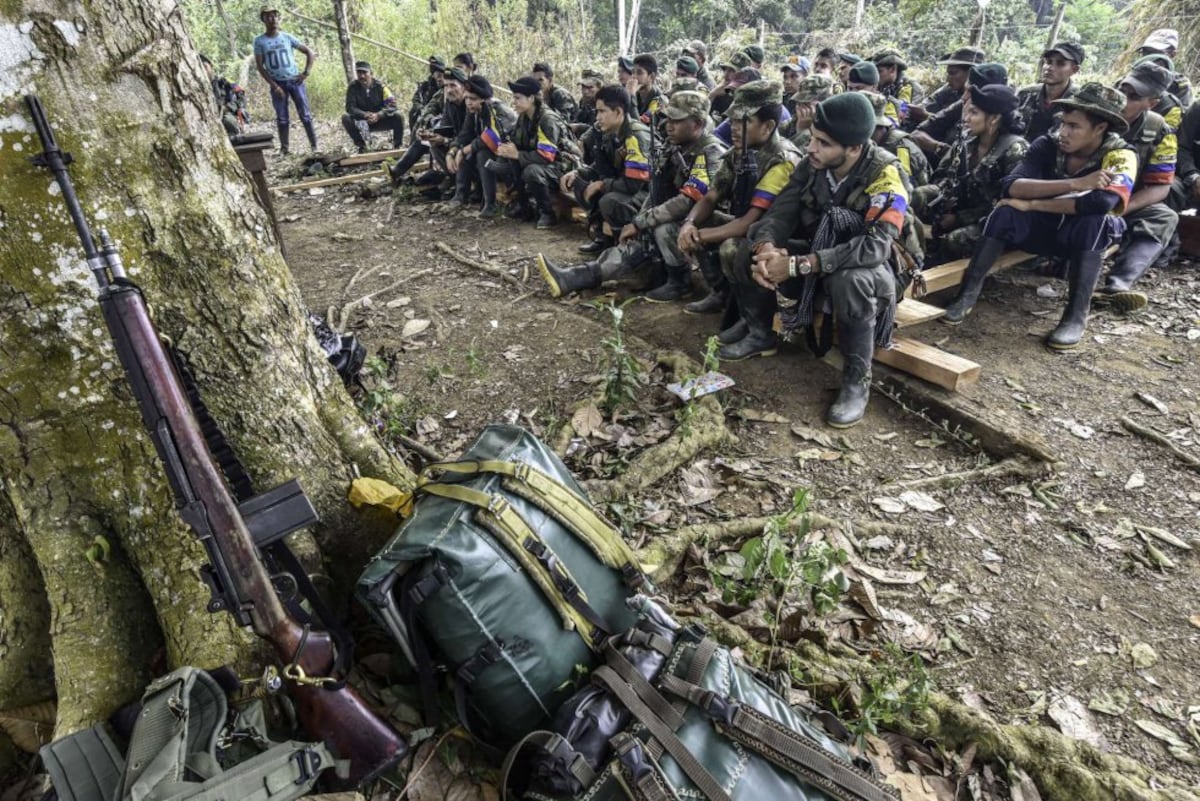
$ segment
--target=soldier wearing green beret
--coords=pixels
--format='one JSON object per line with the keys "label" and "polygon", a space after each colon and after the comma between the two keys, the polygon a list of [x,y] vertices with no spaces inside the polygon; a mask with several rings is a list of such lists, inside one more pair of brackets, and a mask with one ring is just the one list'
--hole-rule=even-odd
{"label": "soldier wearing green beret", "polygon": [[742,52],[746,55],[749,61],[749,66],[757,70],[761,73],[765,59],[765,50],[759,45],[753,44],[745,47]]}
{"label": "soldier wearing green beret", "polygon": [[729,299],[729,286],[726,274],[732,271],[738,243],[753,224],[771,207],[803,156],[802,152],[779,133],[782,108],[782,90],[778,82],[758,81],[745,84],[736,91],[729,115],[733,147],[725,156],[708,193],[685,219],[679,235],[678,248],[696,259],[710,291],[705,298],[685,306],[684,311],[693,314],[711,314],[726,310]]}
{"label": "soldier wearing green beret", "polygon": [[935,171],[930,184],[921,186],[914,190],[913,207],[918,217],[930,225],[932,234],[928,241],[926,265],[970,256],[983,231],[983,223],[1001,197],[1003,181],[1018,165],[1028,149],[1028,144],[1022,136],[1022,121],[1016,113],[1017,99],[1015,90],[1006,85],[993,84],[969,88],[969,101],[962,112],[962,123],[965,136],[957,137]]}
{"label": "soldier wearing green beret", "polygon": [[703,92],[683,91],[673,96],[663,109],[669,143],[655,164],[653,188],[632,220],[621,228],[618,244],[603,251],[595,261],[564,268],[539,253],[537,260],[539,270],[553,297],[600,286],[603,282],[622,278],[648,261],[662,261],[667,280],[644,296],[650,302],[667,302],[681,299],[691,293],[691,268],[678,246],[680,223],[708,193],[724,153],[724,145],[709,132],[709,103]]}
{"label": "soldier wearing green beret", "polygon": [[792,141],[802,152],[806,150],[811,137],[811,128],[813,115],[818,104],[841,90],[841,85],[828,75],[815,74],[801,80],[797,90],[791,99],[793,106],[792,118],[781,126],[781,134]]}
{"label": "soldier wearing green beret", "polygon": [[878,93],[864,92],[872,104],[876,118],[876,125],[872,140],[883,149],[897,157],[903,171],[907,175],[912,186],[921,186],[929,181],[929,164],[922,151],[898,125],[896,120],[888,113],[893,107],[886,96]]}
{"label": "soldier wearing green beret", "polygon": [[[910,188],[896,158],[870,141],[877,122],[870,100],[859,92],[848,92],[828,98],[817,107],[807,158],[796,170],[769,212],[749,231],[749,239],[740,246],[731,279],[740,313],[740,340],[733,330],[724,335],[734,343],[723,348],[720,357],[734,360],[775,354],[778,339],[772,328],[777,292],[797,301],[790,324],[809,330],[827,300],[837,324],[844,363],[841,392],[825,416],[829,425],[842,428],[859,423],[867,408],[874,346],[888,347],[894,328],[897,278],[920,266],[921,253],[908,212]],[[905,253],[904,264],[893,266],[893,244],[899,241]],[[824,339],[813,332],[813,345],[820,354]]]}
{"label": "soldier wearing green beret", "polygon": [[889,48],[876,53],[871,59],[879,72],[878,91],[890,100],[898,115],[895,119],[898,125],[907,120],[909,106],[920,104],[926,94],[922,86],[909,78],[905,73],[908,65],[902,54],[897,50]]}

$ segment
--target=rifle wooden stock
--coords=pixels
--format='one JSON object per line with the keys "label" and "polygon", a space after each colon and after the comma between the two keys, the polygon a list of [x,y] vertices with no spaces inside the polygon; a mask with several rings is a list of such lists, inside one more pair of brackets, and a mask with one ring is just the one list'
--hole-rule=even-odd
{"label": "rifle wooden stock", "polygon": [[[127,284],[114,284],[102,291],[101,302],[113,339],[126,342],[128,349],[117,347],[123,362],[129,358],[135,363],[123,365],[133,384],[139,383],[139,375],[158,412],[143,408],[143,420],[156,438],[166,427],[195,497],[191,503],[201,505],[215,545],[225,561],[232,596],[243,600],[243,608],[256,634],[271,643],[282,662],[299,666],[308,677],[327,677],[335,662],[334,645],[326,632],[307,630],[290,617],[277,596],[234,500],[211,456],[180,381],[152,323],[139,289]],[[367,707],[351,688],[330,689],[297,683],[292,688],[300,721],[309,737],[324,740],[338,758],[350,761],[350,781],[357,785],[380,774],[405,754],[406,744],[391,727]]]}

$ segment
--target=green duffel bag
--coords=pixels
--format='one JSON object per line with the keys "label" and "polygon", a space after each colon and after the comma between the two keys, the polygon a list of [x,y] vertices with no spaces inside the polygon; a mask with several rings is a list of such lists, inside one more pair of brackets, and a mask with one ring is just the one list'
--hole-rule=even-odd
{"label": "green duffel bag", "polygon": [[516,426],[488,426],[458,461],[431,465],[418,477],[412,514],[366,568],[358,583],[357,596],[389,631],[419,675],[428,724],[437,723],[438,671],[445,670],[451,678],[459,722],[481,743],[502,752],[530,732],[544,726],[555,709],[573,690],[578,673],[597,664],[605,639],[630,627],[636,619],[624,601],[648,583],[620,534],[593,509],[563,463],[538,439]]}
{"label": "green duffel bag", "polygon": [[532,733],[511,750],[504,766],[503,786],[526,801],[671,801],[684,798],[711,801],[895,801],[895,791],[877,779],[873,765],[842,742],[850,737],[842,724],[826,712],[794,708],[697,626],[681,626],[649,598],[635,597],[629,602],[639,613],[637,626],[613,639],[605,646],[605,663],[591,671],[589,684],[561,705],[550,730]]}

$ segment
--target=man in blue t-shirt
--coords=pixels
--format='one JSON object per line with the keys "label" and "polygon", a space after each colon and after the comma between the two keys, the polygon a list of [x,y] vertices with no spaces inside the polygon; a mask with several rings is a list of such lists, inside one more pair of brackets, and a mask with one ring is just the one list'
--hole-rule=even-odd
{"label": "man in blue t-shirt", "polygon": [[[304,83],[309,75],[316,53],[290,34],[279,29],[279,10],[268,4],[261,9],[260,18],[265,26],[265,33],[255,38],[253,46],[257,69],[269,86],[278,126],[281,153],[287,154],[289,149],[289,96],[294,103],[313,150],[317,150],[317,141]],[[305,55],[306,60],[303,72],[298,69],[292,50],[298,50]]]}

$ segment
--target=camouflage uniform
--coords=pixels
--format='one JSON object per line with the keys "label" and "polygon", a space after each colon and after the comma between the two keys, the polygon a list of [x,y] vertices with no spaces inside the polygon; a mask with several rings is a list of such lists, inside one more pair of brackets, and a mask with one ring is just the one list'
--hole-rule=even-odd
{"label": "camouflage uniform", "polygon": [[925,96],[923,87],[906,76],[907,63],[899,51],[889,48],[873,55],[871,59],[877,66],[897,66],[897,78],[890,84],[878,86],[878,92],[890,100],[895,111],[895,118],[898,125],[907,119],[907,105],[921,103]]}
{"label": "camouflage uniform", "polygon": [[578,110],[578,103],[571,93],[561,86],[553,86],[549,98],[543,97],[548,107],[555,111],[562,120],[569,124],[576,121]]}
{"label": "camouflage uniform", "polygon": [[1178,148],[1176,170],[1171,192],[1168,202],[1172,209],[1179,211],[1195,206],[1197,202],[1193,197],[1192,188],[1200,178],[1200,138],[1200,103],[1189,108],[1184,115],[1177,134],[1177,144]]}
{"label": "camouflage uniform", "polygon": [[[840,91],[840,85],[832,77],[821,75],[810,75],[802,80],[795,94],[791,97],[793,111],[799,103],[818,103],[826,98]],[[811,138],[811,129],[796,130],[797,121],[793,112],[793,118],[781,124],[780,129],[780,135],[794,144],[803,154]]]}
{"label": "camouflage uniform", "polygon": [[552,110],[542,106],[536,116],[531,119],[523,115],[519,116],[511,134],[511,141],[519,151],[517,159],[498,157],[488,162],[487,168],[496,172],[498,177],[524,197],[531,195],[538,200],[540,206],[549,206],[552,193],[558,191],[558,180],[565,170],[561,154],[571,140],[564,121]]}
{"label": "camouflage uniform", "polygon": [[[1057,129],[1061,114],[1060,109],[1047,103],[1045,85],[1040,83],[1022,88],[1018,92],[1018,112],[1025,124],[1024,137],[1031,142],[1038,137],[1052,132]],[[1078,89],[1073,81],[1069,81],[1065,91],[1060,100],[1072,97]]]}
{"label": "camouflage uniform", "polygon": [[[589,165],[580,168],[574,185],[574,192],[577,202],[587,211],[590,223],[608,222],[615,233],[631,220],[645,199],[649,188],[651,143],[649,126],[627,117],[620,131],[613,135],[600,134],[599,141],[595,148],[595,160]],[[584,198],[584,192],[589,182],[603,181],[604,189],[589,200]]]}
{"label": "camouflage uniform", "polygon": [[943,110],[957,101],[961,100],[962,92],[954,90],[948,84],[944,84],[927,97],[922,105],[929,115],[933,115]]}
{"label": "camouflage uniform", "polygon": [[[991,148],[974,166],[970,166],[970,157],[976,150],[978,141],[975,136],[956,140],[933,174],[931,184],[918,187],[914,193],[914,210],[917,216],[934,226],[934,246],[940,261],[969,257],[982,233],[984,222],[1001,196],[1002,181],[1021,161],[1028,149],[1028,143],[1019,135],[1007,133],[999,136]],[[948,232],[936,229],[937,219],[945,213],[954,213],[958,226]]]}
{"label": "camouflage uniform", "polygon": [[898,128],[898,121],[888,113],[895,109],[884,95],[872,92],[863,92],[871,101],[876,118],[876,133],[882,127],[888,130],[881,140],[876,140],[876,144],[897,157],[901,167],[912,186],[919,186],[929,182],[929,164],[923,152],[910,138],[908,134]]}

